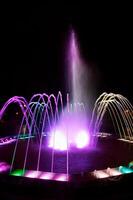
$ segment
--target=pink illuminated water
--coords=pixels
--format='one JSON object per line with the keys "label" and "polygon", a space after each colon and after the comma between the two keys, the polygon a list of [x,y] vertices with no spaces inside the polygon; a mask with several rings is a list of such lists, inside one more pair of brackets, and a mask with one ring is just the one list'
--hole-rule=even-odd
{"label": "pink illuminated water", "polygon": [[86,73],[82,60],[80,57],[78,46],[75,33],[72,30],[70,38],[69,55],[70,60],[69,65],[69,69],[70,71],[68,79],[70,80],[71,84],[71,89],[70,87],[71,92],[70,105],[66,106],[69,107],[69,111],[68,109],[64,109],[64,113],[60,116],[59,122],[52,128],[51,133],[51,137],[49,143],[49,147],[51,147],[57,150],[66,150],[72,146],[78,148],[84,148],[88,146],[89,146],[90,140],[90,134],[88,128],[88,120],[85,109],[80,110],[78,106],[77,105],[82,102],[85,98],[86,95],[84,91],[83,84],[84,80],[83,77]]}
{"label": "pink illuminated water", "polygon": [[90,141],[90,136],[89,131],[87,125],[87,120],[84,113],[80,112],[73,112],[71,113],[65,112],[63,116],[62,115],[59,121],[56,125],[51,132],[50,142],[49,143],[49,147],[51,147],[57,150],[67,150],[67,148],[73,147],[80,148],[84,148],[88,146]]}
{"label": "pink illuminated water", "polygon": [[7,163],[4,162],[0,162],[0,173],[3,172],[8,171],[10,167]]}

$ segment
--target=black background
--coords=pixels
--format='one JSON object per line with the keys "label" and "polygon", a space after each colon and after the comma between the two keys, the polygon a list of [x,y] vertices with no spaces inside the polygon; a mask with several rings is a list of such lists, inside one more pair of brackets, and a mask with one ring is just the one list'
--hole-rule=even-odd
{"label": "black background", "polygon": [[81,55],[94,74],[94,82],[96,93],[96,97],[104,91],[120,93],[127,97],[132,103],[132,48],[133,44],[132,17],[132,13],[131,6],[122,4],[115,5],[79,4],[56,4],[48,3],[50,4],[39,5],[33,4],[29,5],[25,4],[19,4],[6,7],[2,10],[1,27],[1,61],[0,94],[0,102],[2,103],[10,97],[16,95],[24,96],[29,99],[33,94],[41,92],[52,93],[58,94],[57,93],[59,89],[65,94],[68,90],[65,84],[65,75],[67,66],[66,61],[67,44],[69,36],[70,27],[73,27],[76,33],[79,42]]}

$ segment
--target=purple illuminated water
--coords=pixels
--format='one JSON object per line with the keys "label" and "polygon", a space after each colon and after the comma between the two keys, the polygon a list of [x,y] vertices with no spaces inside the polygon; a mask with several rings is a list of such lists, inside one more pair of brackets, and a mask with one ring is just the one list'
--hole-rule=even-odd
{"label": "purple illuminated water", "polygon": [[[54,147],[55,149],[62,150],[67,150],[68,145],[70,147],[83,148],[88,147],[90,140],[90,135],[89,130],[87,126],[88,126],[87,118],[85,117],[85,113],[79,112],[65,112],[63,116],[62,115],[58,123],[53,128],[51,132],[52,133],[52,137],[50,137],[50,140],[49,147]],[[68,144],[67,143],[67,138],[68,140]]]}
{"label": "purple illuminated water", "polygon": [[[91,137],[89,129],[89,120],[87,114],[87,112],[84,106],[87,102],[87,95],[85,89],[87,85],[87,83],[84,78],[86,76],[87,72],[87,71],[81,58],[80,59],[80,55],[76,38],[74,31],[72,31],[70,37],[69,56],[70,60],[69,65],[69,75],[68,80],[70,81],[71,85],[70,92],[71,90],[71,96],[69,104],[64,110],[63,114],[61,115],[58,123],[53,127],[52,128],[51,133],[52,137],[50,138],[49,147],[52,147],[57,150],[66,150],[72,146],[76,147],[77,148],[85,148],[89,146],[90,142],[90,137]],[[81,111],[78,107],[80,102],[82,102],[82,109]]]}

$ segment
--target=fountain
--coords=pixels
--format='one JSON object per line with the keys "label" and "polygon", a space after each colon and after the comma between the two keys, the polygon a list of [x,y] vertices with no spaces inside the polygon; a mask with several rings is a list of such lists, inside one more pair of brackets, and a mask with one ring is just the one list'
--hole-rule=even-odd
{"label": "fountain", "polygon": [[[87,156],[89,150],[93,152],[97,147],[99,138],[104,138],[110,136],[110,134],[101,132],[101,127],[104,120],[104,116],[108,113],[117,136],[119,140],[132,143],[133,141],[133,107],[127,98],[119,94],[109,93],[110,94],[105,93],[101,94],[96,101],[92,112],[91,119],[88,119],[87,111],[85,106],[88,102],[86,92],[83,86],[87,84],[87,79],[83,80],[87,73],[85,66],[80,57],[77,46],[75,33],[72,31],[70,42],[70,49],[69,56],[71,73],[69,74],[71,82],[71,95],[66,94],[66,100],[64,103],[61,92],[59,92],[56,97],[53,93],[49,95],[45,93],[33,95],[28,102],[24,97],[19,96],[15,96],[9,99],[3,106],[0,111],[0,120],[2,120],[9,106],[13,104],[17,104],[19,109],[17,113],[21,113],[22,117],[18,133],[17,135],[13,135],[9,137],[4,137],[0,138],[0,146],[8,145],[12,145],[12,153],[10,160],[10,174],[15,175],[23,175],[27,177],[38,177],[42,179],[48,179],[63,180],[68,180],[68,176],[72,173],[70,169],[71,152],[77,152],[73,155],[79,154],[84,150]],[[62,167],[62,162],[60,156],[63,156],[63,173],[57,175],[59,165],[55,166],[58,159]],[[112,169],[112,171],[108,170],[106,172],[102,172],[106,178],[110,173],[121,174],[121,172],[117,173],[115,169]],[[20,155],[22,161],[18,161]],[[95,170],[95,176],[99,176]],[[84,171],[81,166],[81,172]],[[18,168],[23,170],[18,170],[14,172]]]}

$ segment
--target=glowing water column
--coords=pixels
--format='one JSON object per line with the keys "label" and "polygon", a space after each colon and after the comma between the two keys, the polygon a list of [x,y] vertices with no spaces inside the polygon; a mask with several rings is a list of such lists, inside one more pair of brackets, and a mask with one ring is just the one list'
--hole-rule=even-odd
{"label": "glowing water column", "polygon": [[85,88],[82,88],[82,82],[81,77],[83,73],[83,66],[82,62],[80,58],[78,47],[78,46],[75,33],[73,30],[71,34],[70,45],[70,66],[71,70],[70,70],[71,72],[70,77],[67,78],[70,78],[71,85],[72,99],[72,103],[74,104],[78,102],[82,102],[83,100],[83,96],[81,95],[83,91],[84,90],[81,90]]}
{"label": "glowing water column", "polygon": [[72,30],[71,41],[70,53],[71,55],[71,68],[72,72],[71,75],[72,87],[72,91],[73,103],[77,101],[77,84],[76,86],[77,80],[77,72],[76,68],[78,67],[78,54],[76,44],[75,38],[75,34]]}

